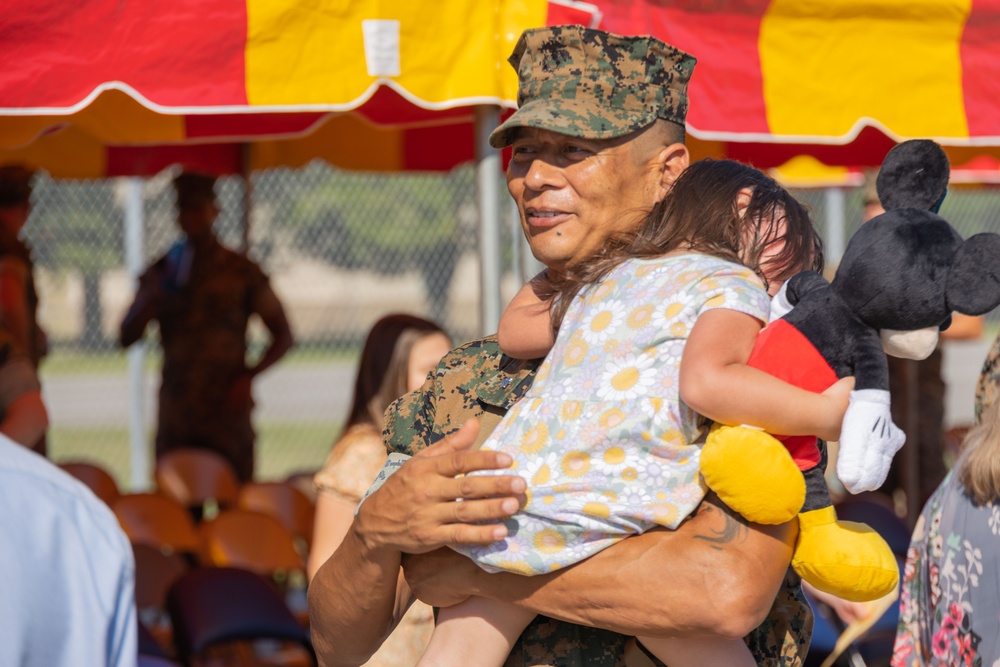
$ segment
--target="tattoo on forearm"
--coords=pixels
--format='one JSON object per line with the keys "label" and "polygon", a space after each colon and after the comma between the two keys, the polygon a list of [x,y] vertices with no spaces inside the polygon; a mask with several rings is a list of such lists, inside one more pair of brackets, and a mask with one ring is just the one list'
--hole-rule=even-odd
{"label": "tattoo on forearm", "polygon": [[694,534],[694,538],[708,541],[714,550],[723,550],[726,544],[739,540],[745,539],[749,530],[746,520],[740,515],[714,505],[706,499],[698,510],[699,514],[704,513],[711,513],[721,515],[723,526],[717,529],[711,528],[706,528],[702,534]]}

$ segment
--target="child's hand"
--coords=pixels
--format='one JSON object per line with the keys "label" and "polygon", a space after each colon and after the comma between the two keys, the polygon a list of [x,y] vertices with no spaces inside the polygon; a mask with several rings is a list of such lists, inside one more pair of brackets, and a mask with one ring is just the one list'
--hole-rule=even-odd
{"label": "child's hand", "polygon": [[839,441],[843,420],[849,403],[851,391],[854,389],[855,379],[852,375],[840,379],[823,392],[823,396],[827,398],[829,407],[822,431],[815,433],[820,439],[831,441]]}

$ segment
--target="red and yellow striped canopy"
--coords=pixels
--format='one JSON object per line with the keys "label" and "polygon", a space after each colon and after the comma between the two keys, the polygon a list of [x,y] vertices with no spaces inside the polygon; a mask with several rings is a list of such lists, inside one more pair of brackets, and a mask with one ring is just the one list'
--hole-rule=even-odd
{"label": "red and yellow striped canopy", "polygon": [[300,166],[318,157],[348,169],[446,169],[473,157],[473,108],[481,104],[514,107],[516,81],[505,60],[521,30],[538,25],[580,22],[622,33],[655,35],[699,57],[692,83],[689,125],[694,155],[729,156],[803,177],[829,180],[856,167],[878,164],[895,140],[931,136],[947,147],[956,166],[975,160],[988,174],[996,170],[994,147],[1000,144],[1000,0],[736,0],[728,3],[699,0],[440,0],[100,0],[7,2],[0,27],[7,65],[0,69],[0,160],[21,160],[64,177],[151,174],[174,162],[221,173],[280,166]]}
{"label": "red and yellow striped canopy", "polygon": [[688,124],[695,153],[729,156],[765,167],[785,166],[786,174],[800,180],[834,180],[849,173],[847,167],[876,166],[897,140],[920,137],[932,138],[946,146],[954,165],[973,167],[982,178],[1000,178],[995,147],[1000,145],[1000,0],[739,0],[732,2],[667,1],[625,2],[597,0],[604,17],[601,27],[618,33],[649,32],[697,56],[699,61],[691,82]]}

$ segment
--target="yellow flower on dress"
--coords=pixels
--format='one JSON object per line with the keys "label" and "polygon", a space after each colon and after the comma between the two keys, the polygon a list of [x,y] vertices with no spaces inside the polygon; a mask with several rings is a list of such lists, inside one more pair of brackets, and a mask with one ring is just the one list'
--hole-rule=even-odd
{"label": "yellow flower on dress", "polygon": [[648,355],[640,355],[618,361],[612,361],[606,364],[601,384],[597,392],[597,398],[604,400],[628,400],[647,395],[655,380],[657,372],[654,358]]}
{"label": "yellow flower on dress", "polygon": [[548,465],[542,465],[535,473],[530,480],[530,484],[534,486],[548,484],[552,478],[551,470]]}
{"label": "yellow flower on dress", "polygon": [[629,440],[613,438],[606,439],[594,448],[592,457],[595,466],[603,472],[609,475],[618,475],[628,467],[635,464],[636,455]]}
{"label": "yellow flower on dress", "polygon": [[517,473],[528,482],[528,487],[539,489],[551,483],[553,478],[553,471],[559,464],[559,456],[554,452],[550,451],[542,455],[528,458],[522,469]]}
{"label": "yellow flower on dress", "polygon": [[670,527],[674,526],[678,519],[679,513],[677,508],[673,503],[666,502],[664,503],[651,503],[647,505],[647,509],[652,513],[653,520],[656,524]]}
{"label": "yellow flower on dress", "polygon": [[580,401],[572,400],[564,402],[560,414],[562,419],[567,420],[574,420],[580,417],[582,409],[582,405]]}
{"label": "yellow flower on dress", "polygon": [[604,519],[608,519],[610,516],[610,509],[608,505],[600,502],[588,502],[582,509],[582,513],[586,515]]}
{"label": "yellow flower on dress", "polygon": [[542,421],[527,430],[521,438],[520,451],[525,454],[537,454],[546,446],[549,440],[549,434],[547,425]]}
{"label": "yellow flower on dress", "polygon": [[657,264],[653,263],[642,263],[635,269],[634,274],[637,277],[645,277],[658,270],[661,267]]}
{"label": "yellow flower on dress", "polygon": [[674,293],[668,297],[651,312],[650,326],[660,331],[669,331],[676,322],[685,322],[688,327],[692,326],[697,316],[697,304],[694,294],[686,292]]}
{"label": "yellow flower on dress", "polygon": [[562,469],[564,474],[569,477],[579,477],[587,473],[590,469],[591,464],[589,453],[581,451],[570,451],[565,454],[562,459]]}
{"label": "yellow flower on dress", "polygon": [[597,284],[597,286],[587,294],[587,301],[591,303],[598,302],[607,297],[610,293],[614,291],[618,284],[618,281],[614,279],[606,279]]}
{"label": "yellow flower on dress", "polygon": [[564,363],[570,367],[579,365],[586,357],[588,353],[588,346],[587,342],[579,338],[570,341],[564,356]]}
{"label": "yellow flower on dress", "polygon": [[722,306],[726,301],[726,294],[720,294],[708,299],[705,303],[705,308],[716,308]]}
{"label": "yellow flower on dress", "polygon": [[624,421],[626,416],[623,410],[619,408],[612,408],[602,413],[599,418],[600,426],[606,429],[610,429],[620,424]]}
{"label": "yellow flower on dress", "polygon": [[523,561],[503,560],[496,563],[495,567],[505,571],[530,576],[534,574],[533,568]]}
{"label": "yellow flower on dress", "polygon": [[566,544],[565,537],[557,531],[553,529],[545,529],[537,533],[534,537],[534,545],[537,550],[543,553],[550,554],[558,553],[564,549]]}
{"label": "yellow flower on dress", "polygon": [[712,290],[718,289],[719,285],[718,281],[713,278],[706,278],[698,283],[697,292],[713,291]]}
{"label": "yellow flower on dress", "polygon": [[628,327],[635,329],[643,328],[649,324],[653,309],[653,304],[645,304],[633,310],[628,316],[626,322]]}
{"label": "yellow flower on dress", "polygon": [[626,306],[620,301],[614,300],[600,304],[600,307],[593,307],[591,312],[586,313],[577,330],[582,338],[590,344],[599,345],[609,340],[626,318]]}

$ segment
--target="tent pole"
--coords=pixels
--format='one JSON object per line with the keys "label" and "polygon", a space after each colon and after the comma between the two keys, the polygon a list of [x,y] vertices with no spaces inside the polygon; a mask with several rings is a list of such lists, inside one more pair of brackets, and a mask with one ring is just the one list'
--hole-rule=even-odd
{"label": "tent pole", "polygon": [[499,107],[484,105],[475,108],[475,150],[477,189],[479,204],[480,227],[479,231],[481,295],[480,328],[483,335],[497,331],[500,314],[501,239],[500,230],[500,154],[488,144],[489,133],[499,125]]}
{"label": "tent pole", "polygon": [[[145,367],[146,343],[141,339],[130,347],[127,353],[128,367],[127,377],[128,387],[128,416],[130,459],[130,488],[134,491],[145,490],[150,484],[150,466],[145,417]],[[128,274],[135,289],[144,266],[143,246],[144,240],[142,178],[126,178],[126,189],[124,219],[125,262]]]}
{"label": "tent pole", "polygon": [[241,176],[244,185],[243,194],[241,251],[245,254],[249,253],[250,243],[250,230],[252,195],[253,195],[250,175],[251,171],[250,162],[250,147],[248,142],[241,145]]}
{"label": "tent pole", "polygon": [[826,238],[824,239],[826,260],[829,265],[835,267],[842,258],[846,244],[845,237],[846,233],[845,214],[845,195],[843,189],[836,187],[828,187],[825,192],[826,206]]}

